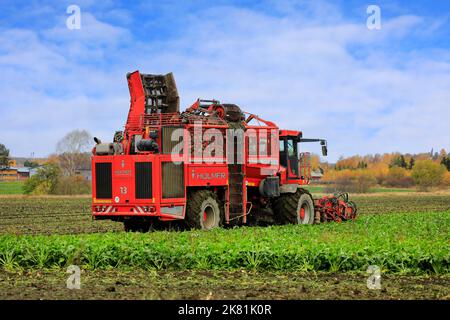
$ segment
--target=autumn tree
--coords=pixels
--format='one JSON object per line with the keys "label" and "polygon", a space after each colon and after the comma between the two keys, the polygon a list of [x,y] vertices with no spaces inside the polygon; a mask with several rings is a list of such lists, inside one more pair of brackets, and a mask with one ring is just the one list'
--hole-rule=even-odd
{"label": "autumn tree", "polygon": [[408,187],[412,186],[414,182],[410,176],[407,170],[407,169],[401,167],[395,166],[390,168],[386,177],[385,183],[387,186],[396,187]]}
{"label": "autumn tree", "polygon": [[382,162],[376,162],[378,163],[371,164],[369,169],[372,174],[373,174],[377,181],[377,184],[381,185],[384,184],[385,181],[389,173],[389,169],[388,165]]}
{"label": "autumn tree", "polygon": [[446,156],[442,156],[444,157],[442,158],[440,163],[446,167],[447,171],[450,171],[450,155]]}
{"label": "autumn tree", "polygon": [[39,163],[29,160],[27,160],[24,162],[24,166],[27,167],[31,168],[35,168],[39,166]]}
{"label": "autumn tree", "polygon": [[444,177],[442,182],[442,186],[446,187],[450,187],[450,171],[446,171],[448,172],[445,172]]}
{"label": "autumn tree", "polygon": [[314,153],[313,152],[310,156],[311,169],[313,170],[317,170],[320,169],[321,165],[320,160],[320,156]]}
{"label": "autumn tree", "polygon": [[327,172],[324,178],[324,181],[329,182],[329,186],[325,189],[326,192],[339,191],[347,192],[364,193],[368,192],[376,183],[376,180],[372,173],[366,170],[356,170],[345,169],[331,172]]}
{"label": "autumn tree", "polygon": [[6,146],[0,143],[0,166],[8,166],[9,164],[9,151],[6,147]]}
{"label": "autumn tree", "polygon": [[416,185],[421,190],[426,191],[433,187],[440,185],[443,179],[446,170],[445,166],[434,162],[431,160],[420,160],[422,161],[417,161],[412,170],[412,174],[411,175]]}

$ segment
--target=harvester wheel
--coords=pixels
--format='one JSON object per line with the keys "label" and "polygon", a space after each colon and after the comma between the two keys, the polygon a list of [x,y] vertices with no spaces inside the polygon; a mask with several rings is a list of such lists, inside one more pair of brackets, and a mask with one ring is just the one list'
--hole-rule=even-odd
{"label": "harvester wheel", "polygon": [[151,222],[149,221],[145,221],[133,219],[129,219],[131,220],[127,220],[123,221],[124,225],[124,230],[127,232],[147,232],[149,231],[151,226]]}
{"label": "harvester wheel", "polygon": [[315,215],[314,204],[311,194],[307,191],[303,189],[299,189],[296,193],[290,193],[282,194],[276,201],[273,206],[276,217],[278,222],[282,224],[313,224],[315,219]]}
{"label": "harvester wheel", "polygon": [[208,190],[196,190],[198,191],[193,191],[188,194],[186,213],[185,220],[188,228],[195,229],[209,230],[220,226],[222,221],[223,212],[220,201],[215,193]]}

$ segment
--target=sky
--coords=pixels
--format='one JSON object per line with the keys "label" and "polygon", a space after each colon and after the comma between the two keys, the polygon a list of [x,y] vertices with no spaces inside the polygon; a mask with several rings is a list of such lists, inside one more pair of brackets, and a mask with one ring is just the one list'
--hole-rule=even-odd
{"label": "sky", "polygon": [[[0,1],[0,141],[10,149],[11,156],[44,157],[54,152],[58,140],[73,129],[85,129],[105,142],[112,139],[115,130],[123,129],[129,108],[129,97],[126,74],[135,70],[153,74],[174,72],[183,110],[198,98],[215,99],[225,103],[235,103],[243,109],[275,122],[282,129],[301,130],[305,138],[323,138],[328,140],[329,156],[323,160],[335,161],[341,156],[390,152],[416,153],[450,147],[450,1],[327,1],[323,0],[305,1],[109,1],[79,0],[65,1]],[[71,4],[80,7],[80,29],[69,29],[66,23],[72,14],[66,10]],[[367,28],[372,12],[366,12],[369,4],[380,7],[380,29]],[[302,150],[320,153],[320,144],[304,144]]]}

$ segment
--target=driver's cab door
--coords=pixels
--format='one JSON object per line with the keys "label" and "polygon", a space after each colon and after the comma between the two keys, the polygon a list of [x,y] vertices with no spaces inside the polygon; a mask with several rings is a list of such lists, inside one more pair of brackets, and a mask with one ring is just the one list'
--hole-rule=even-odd
{"label": "driver's cab door", "polygon": [[287,179],[299,179],[299,162],[297,149],[298,139],[297,135],[296,137],[289,136],[280,137],[280,164],[287,169]]}

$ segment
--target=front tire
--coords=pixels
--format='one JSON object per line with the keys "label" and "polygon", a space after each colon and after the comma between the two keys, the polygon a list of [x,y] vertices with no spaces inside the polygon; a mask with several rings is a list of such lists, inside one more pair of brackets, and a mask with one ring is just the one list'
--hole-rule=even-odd
{"label": "front tire", "polygon": [[220,226],[222,222],[223,210],[220,201],[215,193],[208,190],[196,190],[198,191],[193,191],[188,194],[186,213],[185,220],[188,228],[193,229],[210,230]]}
{"label": "front tire", "polygon": [[292,193],[282,194],[275,202],[273,207],[277,221],[281,224],[313,224],[315,219],[315,215],[314,204],[311,194],[307,191],[303,189],[298,189],[296,193]]}

